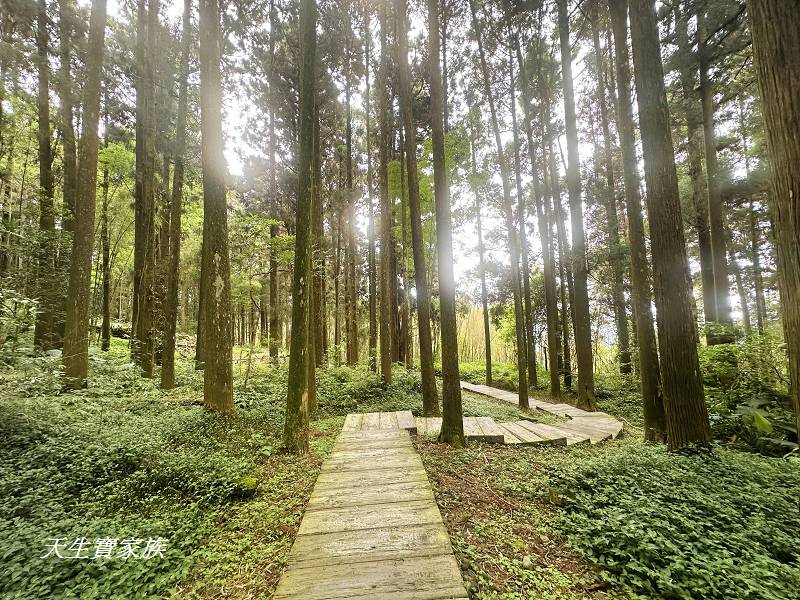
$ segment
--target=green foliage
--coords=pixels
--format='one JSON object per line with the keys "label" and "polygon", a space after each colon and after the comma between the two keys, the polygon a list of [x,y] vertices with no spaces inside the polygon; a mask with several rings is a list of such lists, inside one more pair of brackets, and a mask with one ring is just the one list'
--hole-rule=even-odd
{"label": "green foliage", "polygon": [[797,434],[788,398],[785,351],[780,336],[769,333],[764,335],[754,334],[733,343],[708,346],[701,346],[699,353],[714,434],[719,439],[734,442],[752,450],[768,454],[782,455],[796,446]]}
{"label": "green foliage", "polygon": [[[197,382],[186,390],[186,398],[163,398],[151,381],[142,380],[127,363],[127,348],[116,339],[110,356],[92,352],[90,387],[76,393],[60,394],[59,357],[40,358],[18,365],[15,371],[1,373],[5,399],[0,405],[0,546],[4,575],[0,580],[0,595],[4,598],[124,598],[157,596],[186,576],[201,538],[213,530],[215,516],[241,496],[258,454],[278,447],[261,432],[273,432],[283,416],[269,407],[240,412],[234,419],[217,417],[193,401]],[[43,559],[49,538],[83,538],[165,538],[169,545],[163,559]]]}
{"label": "green foliage", "polygon": [[797,461],[776,460],[720,449],[715,452],[690,455],[669,454],[662,446],[635,444],[615,453],[586,453],[582,460],[561,461],[550,468],[551,498],[565,509],[556,524],[574,545],[605,569],[604,577],[628,588],[635,597],[726,599],[741,598],[786,599],[794,597],[800,586],[800,555],[796,544],[800,523],[800,511],[796,496],[800,483]]}

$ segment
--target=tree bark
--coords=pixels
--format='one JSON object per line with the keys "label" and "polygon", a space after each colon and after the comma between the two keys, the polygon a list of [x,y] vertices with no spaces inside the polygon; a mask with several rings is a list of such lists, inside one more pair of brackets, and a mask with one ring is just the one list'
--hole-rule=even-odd
{"label": "tree bark", "polygon": [[[269,122],[268,141],[269,174],[270,215],[273,220],[277,220],[278,203],[276,170],[275,113],[273,97],[274,81],[275,41],[277,26],[277,21],[274,0],[271,0],[269,8],[270,16],[270,34],[269,49],[270,63],[268,79]],[[278,225],[274,222],[270,227],[270,236],[271,246],[269,264],[269,317],[268,336],[269,354],[273,363],[277,364],[278,356],[282,341],[282,322],[278,305],[279,287],[278,282],[279,278],[277,252],[275,248],[276,240],[279,234]]]}
{"label": "tree bark", "polygon": [[629,83],[632,79],[627,42],[627,0],[609,0],[611,24],[613,29],[618,87],[617,123],[622,151],[625,199],[628,222],[628,239],[630,247],[631,277],[631,300],[634,316],[635,330],[638,349],[640,384],[644,409],[645,439],[649,441],[666,441],[666,428],[659,362],[651,305],[650,272],[647,256],[640,190],[640,178],[637,166],[635,131],[632,107],[632,96]]}
{"label": "tree bark", "polygon": [[675,23],[676,39],[681,58],[680,63],[680,78],[684,99],[687,134],[688,171],[692,184],[692,202],[695,212],[695,225],[697,230],[703,299],[704,321],[708,323],[716,321],[716,308],[713,265],[708,216],[708,207],[705,178],[703,177],[702,150],[702,115],[698,115],[698,105],[695,88],[695,75],[696,71],[688,35],[688,14],[678,1],[675,5]]}
{"label": "tree bark", "polygon": [[503,147],[497,116],[494,98],[492,93],[488,67],[483,46],[483,32],[476,13],[475,0],[469,0],[473,33],[478,46],[484,94],[490,109],[490,119],[495,141],[503,188],[503,203],[506,227],[508,236],[514,304],[518,377],[518,392],[519,406],[526,410],[529,406],[527,367],[527,352],[525,338],[524,312],[522,298],[522,284],[519,269],[519,238],[514,223],[510,183],[510,175]]}
{"label": "tree bark", "polygon": [[[514,76],[513,55],[509,54],[509,82],[510,90],[509,97],[514,149],[514,163],[521,256],[521,269],[523,300],[527,362],[528,384],[532,387],[538,387],[538,377],[536,365],[536,349],[534,335],[533,309],[531,301],[530,278],[530,273],[526,227],[527,210],[525,196],[523,191],[522,180],[520,150],[520,140],[517,127],[516,98],[514,88]],[[509,38],[513,37],[509,30]]]}
{"label": "tree bark", "polygon": [[565,115],[568,154],[567,179],[569,194],[572,247],[572,271],[574,279],[574,297],[573,302],[575,345],[578,373],[577,403],[579,407],[595,410],[596,406],[588,293],[588,277],[581,192],[579,146],[575,109],[572,70],[572,57],[569,36],[569,24],[566,0],[558,0],[558,13]]}
{"label": "tree bark", "polygon": [[165,324],[160,385],[162,389],[172,389],[175,385],[175,358],[178,299],[178,290],[180,283],[180,271],[181,223],[185,162],[186,134],[188,103],[189,56],[191,45],[191,0],[184,0],[184,5],[181,40],[181,49],[179,90],[174,154],[175,164],[173,172],[173,181],[170,211],[169,248],[169,258],[165,312]]}
{"label": "tree bark", "polygon": [[314,194],[312,218],[313,253],[312,258],[313,275],[312,288],[313,286],[311,317],[310,321],[312,329],[311,333],[314,349],[314,367],[322,367],[325,359],[327,350],[326,345],[324,326],[326,311],[324,290],[325,286],[325,248],[323,220],[324,216],[323,204],[321,200],[321,151],[320,128],[319,105],[315,108],[313,168],[314,172]]}
{"label": "tree bark", "polygon": [[[399,73],[399,98],[404,130],[405,155],[407,171],[410,217],[416,289],[418,321],[418,332],[422,381],[423,411],[426,416],[439,415],[440,411],[433,362],[430,303],[424,252],[424,243],[422,227],[416,149],[416,132],[412,106],[413,102],[408,61],[407,24],[406,18],[407,10],[406,0],[395,0],[398,69]],[[456,440],[458,435],[451,422],[450,433]],[[450,385],[447,390],[452,391]]]}
{"label": "tree bark", "polygon": [[316,96],[316,34],[317,8],[315,0],[302,0],[300,8],[300,37],[301,59],[300,84],[300,145],[298,161],[298,189],[295,240],[295,262],[292,289],[293,293],[289,369],[288,394],[284,432],[284,443],[288,451],[299,454],[308,452],[309,408],[309,368],[313,358],[308,356],[309,348],[309,281],[311,273],[311,244],[310,231],[313,196],[314,111]]}
{"label": "tree bark", "polygon": [[221,36],[219,6],[216,0],[200,0],[199,20],[200,94],[204,212],[202,258],[206,289],[203,306],[203,334],[205,343],[204,402],[209,409],[224,413],[233,412],[233,384],[232,361],[233,323],[228,242],[226,189],[226,167],[223,153],[224,145],[222,130],[222,89],[220,71]]}
{"label": "tree bark", "polygon": [[652,247],[655,301],[657,310],[658,340],[661,359],[661,378],[665,409],[667,438],[670,449],[678,449],[695,444],[706,445],[710,442],[710,430],[697,351],[695,326],[692,311],[690,281],[668,109],[664,85],[657,20],[653,0],[634,0],[631,5],[631,34],[647,190],[647,203]]}
{"label": "tree bark", "polygon": [[[108,223],[109,177],[108,165],[104,163],[102,176],[101,231],[100,229],[102,261],[101,268],[102,274],[101,341],[101,350],[107,352],[110,348],[111,329],[110,322],[110,298],[111,288],[110,265],[110,254]],[[108,145],[109,120],[108,115],[108,94],[106,89],[104,96],[104,148]]]}
{"label": "tree bark", "polygon": [[797,94],[800,84],[800,39],[796,36],[800,26],[800,14],[792,4],[779,0],[748,0],[748,6],[752,33],[755,63],[761,98],[770,168],[772,192],[769,196],[771,212],[774,219],[776,250],[784,329],[789,361],[790,391],[795,410],[797,431],[800,432],[800,243],[800,174],[797,169],[800,159],[800,99]]}
{"label": "tree bark", "polygon": [[611,292],[619,351],[620,373],[626,375],[631,374],[631,360],[627,313],[624,294],[625,250],[620,242],[618,213],[617,209],[612,146],[606,97],[606,85],[605,78],[606,66],[602,56],[599,33],[599,0],[595,0],[592,31],[597,73],[597,98],[600,110],[600,117],[603,140],[603,165],[605,180],[602,190],[603,202],[607,217],[606,228],[608,238],[609,258],[612,273]]}
{"label": "tree bark", "polygon": [[[716,315],[716,322],[725,325],[730,325],[732,321],[729,295],[730,290],[727,261],[723,203],[720,188],[720,180],[714,127],[715,115],[713,85],[709,77],[710,63],[710,51],[705,42],[707,34],[705,8],[700,8],[697,12],[698,57],[706,162],[709,228],[714,284],[714,299]],[[729,331],[716,333],[707,337],[709,343],[725,343],[733,341]]]}
{"label": "tree bark", "polygon": [[439,0],[428,0],[429,72],[431,95],[432,151],[433,156],[434,182],[441,318],[442,362],[443,391],[442,396],[442,424],[439,440],[457,447],[464,446],[463,418],[458,357],[455,288],[453,264],[451,208],[445,158],[444,118],[445,102],[440,63],[440,53]]}
{"label": "tree bark", "polygon": [[380,339],[380,364],[381,380],[385,386],[392,382],[392,363],[391,359],[392,345],[391,333],[392,329],[391,316],[392,312],[389,274],[391,255],[391,216],[389,208],[388,175],[388,154],[390,141],[388,112],[389,108],[389,50],[387,41],[388,29],[386,6],[381,5],[379,15],[381,50],[380,59],[379,84],[380,92],[378,104],[380,138],[379,145],[380,225],[381,248],[380,265],[380,321],[379,325]]}
{"label": "tree bark", "polygon": [[358,312],[356,288],[356,255],[355,232],[355,191],[353,185],[351,83],[351,69],[350,44],[348,39],[348,46],[345,50],[347,55],[345,69],[346,123],[345,140],[346,198],[345,202],[346,220],[346,257],[345,266],[347,329],[346,361],[348,365],[355,365],[358,361],[358,323],[357,318]]}
{"label": "tree bark", "polygon": [[58,278],[55,273],[56,237],[55,227],[53,179],[52,171],[53,153],[51,137],[49,97],[49,78],[48,50],[49,38],[47,28],[48,21],[46,0],[39,0],[36,31],[38,85],[37,106],[38,123],[39,201],[39,229],[37,255],[37,293],[38,307],[34,333],[34,346],[44,352],[57,347],[56,314],[59,305],[57,284]]}
{"label": "tree bark", "polygon": [[79,154],[75,219],[75,228],[72,247],[67,306],[63,355],[65,386],[69,388],[85,387],[88,373],[88,334],[91,272],[95,216],[99,112],[106,19],[106,0],[93,0],[91,10],[82,109],[82,132]]}
{"label": "tree bark", "polygon": [[370,73],[371,51],[370,44],[371,40],[369,3],[364,3],[365,43],[365,79],[366,83],[365,98],[367,181],[367,196],[369,204],[368,223],[368,273],[369,277],[368,288],[369,331],[368,336],[368,365],[370,370],[374,372],[377,368],[377,340],[378,330],[377,307],[377,283],[375,233],[375,217],[373,197],[374,187],[371,154],[371,134]]}

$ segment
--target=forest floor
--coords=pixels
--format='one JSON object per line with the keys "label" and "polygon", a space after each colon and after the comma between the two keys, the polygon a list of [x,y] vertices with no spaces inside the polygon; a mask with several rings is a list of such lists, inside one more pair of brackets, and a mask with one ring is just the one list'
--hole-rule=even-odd
{"label": "forest floor", "polygon": [[[225,419],[202,408],[202,378],[185,355],[179,364],[178,389],[162,393],[155,382],[144,380],[128,365],[126,343],[115,339],[110,353],[91,352],[91,386],[79,392],[61,392],[57,357],[21,358],[12,366],[0,369],[0,503],[0,598],[147,598],[244,599],[268,598],[278,581],[319,469],[348,412],[421,409],[418,376],[397,368],[393,384],[384,390],[365,368],[331,368],[318,371],[319,411],[313,424],[310,454],[297,458],[280,452],[286,380],[286,366],[270,367],[262,353],[255,356],[245,388],[246,352],[235,362],[237,415]],[[421,439],[416,440],[472,598],[554,598],[558,599],[646,597],[790,599],[800,587],[800,559],[796,544],[800,523],[800,460],[762,457],[718,443],[711,452],[676,455],[642,441],[637,394],[625,387],[604,390],[600,408],[626,421],[623,438],[597,446],[546,448],[474,444],[459,450]],[[96,539],[160,538],[166,541],[164,556],[145,559],[44,558],[50,538],[62,538],[65,557],[74,539]],[[520,412],[514,406],[465,392],[464,414],[516,420]],[[464,377],[480,380],[480,367],[464,364]],[[499,385],[511,369],[498,365]],[[532,413],[545,423],[557,417]]]}

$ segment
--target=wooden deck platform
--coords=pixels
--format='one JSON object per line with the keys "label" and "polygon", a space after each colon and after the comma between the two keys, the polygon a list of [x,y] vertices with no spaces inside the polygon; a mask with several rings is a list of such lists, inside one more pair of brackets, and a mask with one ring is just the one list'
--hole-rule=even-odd
{"label": "wooden deck platform", "polygon": [[320,600],[340,598],[430,600],[467,598],[459,568],[421,460],[414,450],[406,428],[407,416],[399,413],[374,413],[368,415],[350,415],[329,457],[323,465],[289,556],[288,565],[278,584],[274,599]]}

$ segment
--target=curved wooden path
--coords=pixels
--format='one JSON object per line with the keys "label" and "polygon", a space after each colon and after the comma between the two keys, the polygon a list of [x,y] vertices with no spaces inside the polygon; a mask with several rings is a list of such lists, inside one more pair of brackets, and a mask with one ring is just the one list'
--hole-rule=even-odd
{"label": "curved wooden path", "polygon": [[[530,398],[529,403],[530,408],[568,419],[564,422],[551,425],[533,422],[525,419],[509,423],[497,423],[498,427],[503,431],[505,444],[537,444],[570,445],[584,443],[594,444],[618,437],[623,431],[623,423],[607,413],[586,411],[567,404],[551,402]],[[462,389],[516,405],[518,404],[518,394],[484,385],[461,381]]]}
{"label": "curved wooden path", "polygon": [[[362,415],[349,415],[346,426],[338,437],[333,452],[323,465],[289,556],[288,566],[278,584],[274,599],[318,600],[340,598],[430,600],[467,598],[459,568],[421,460],[413,448],[407,428],[401,428],[406,413],[374,413],[366,424]],[[357,416],[359,430],[352,428]],[[370,429],[360,430],[361,425],[368,425]]]}

